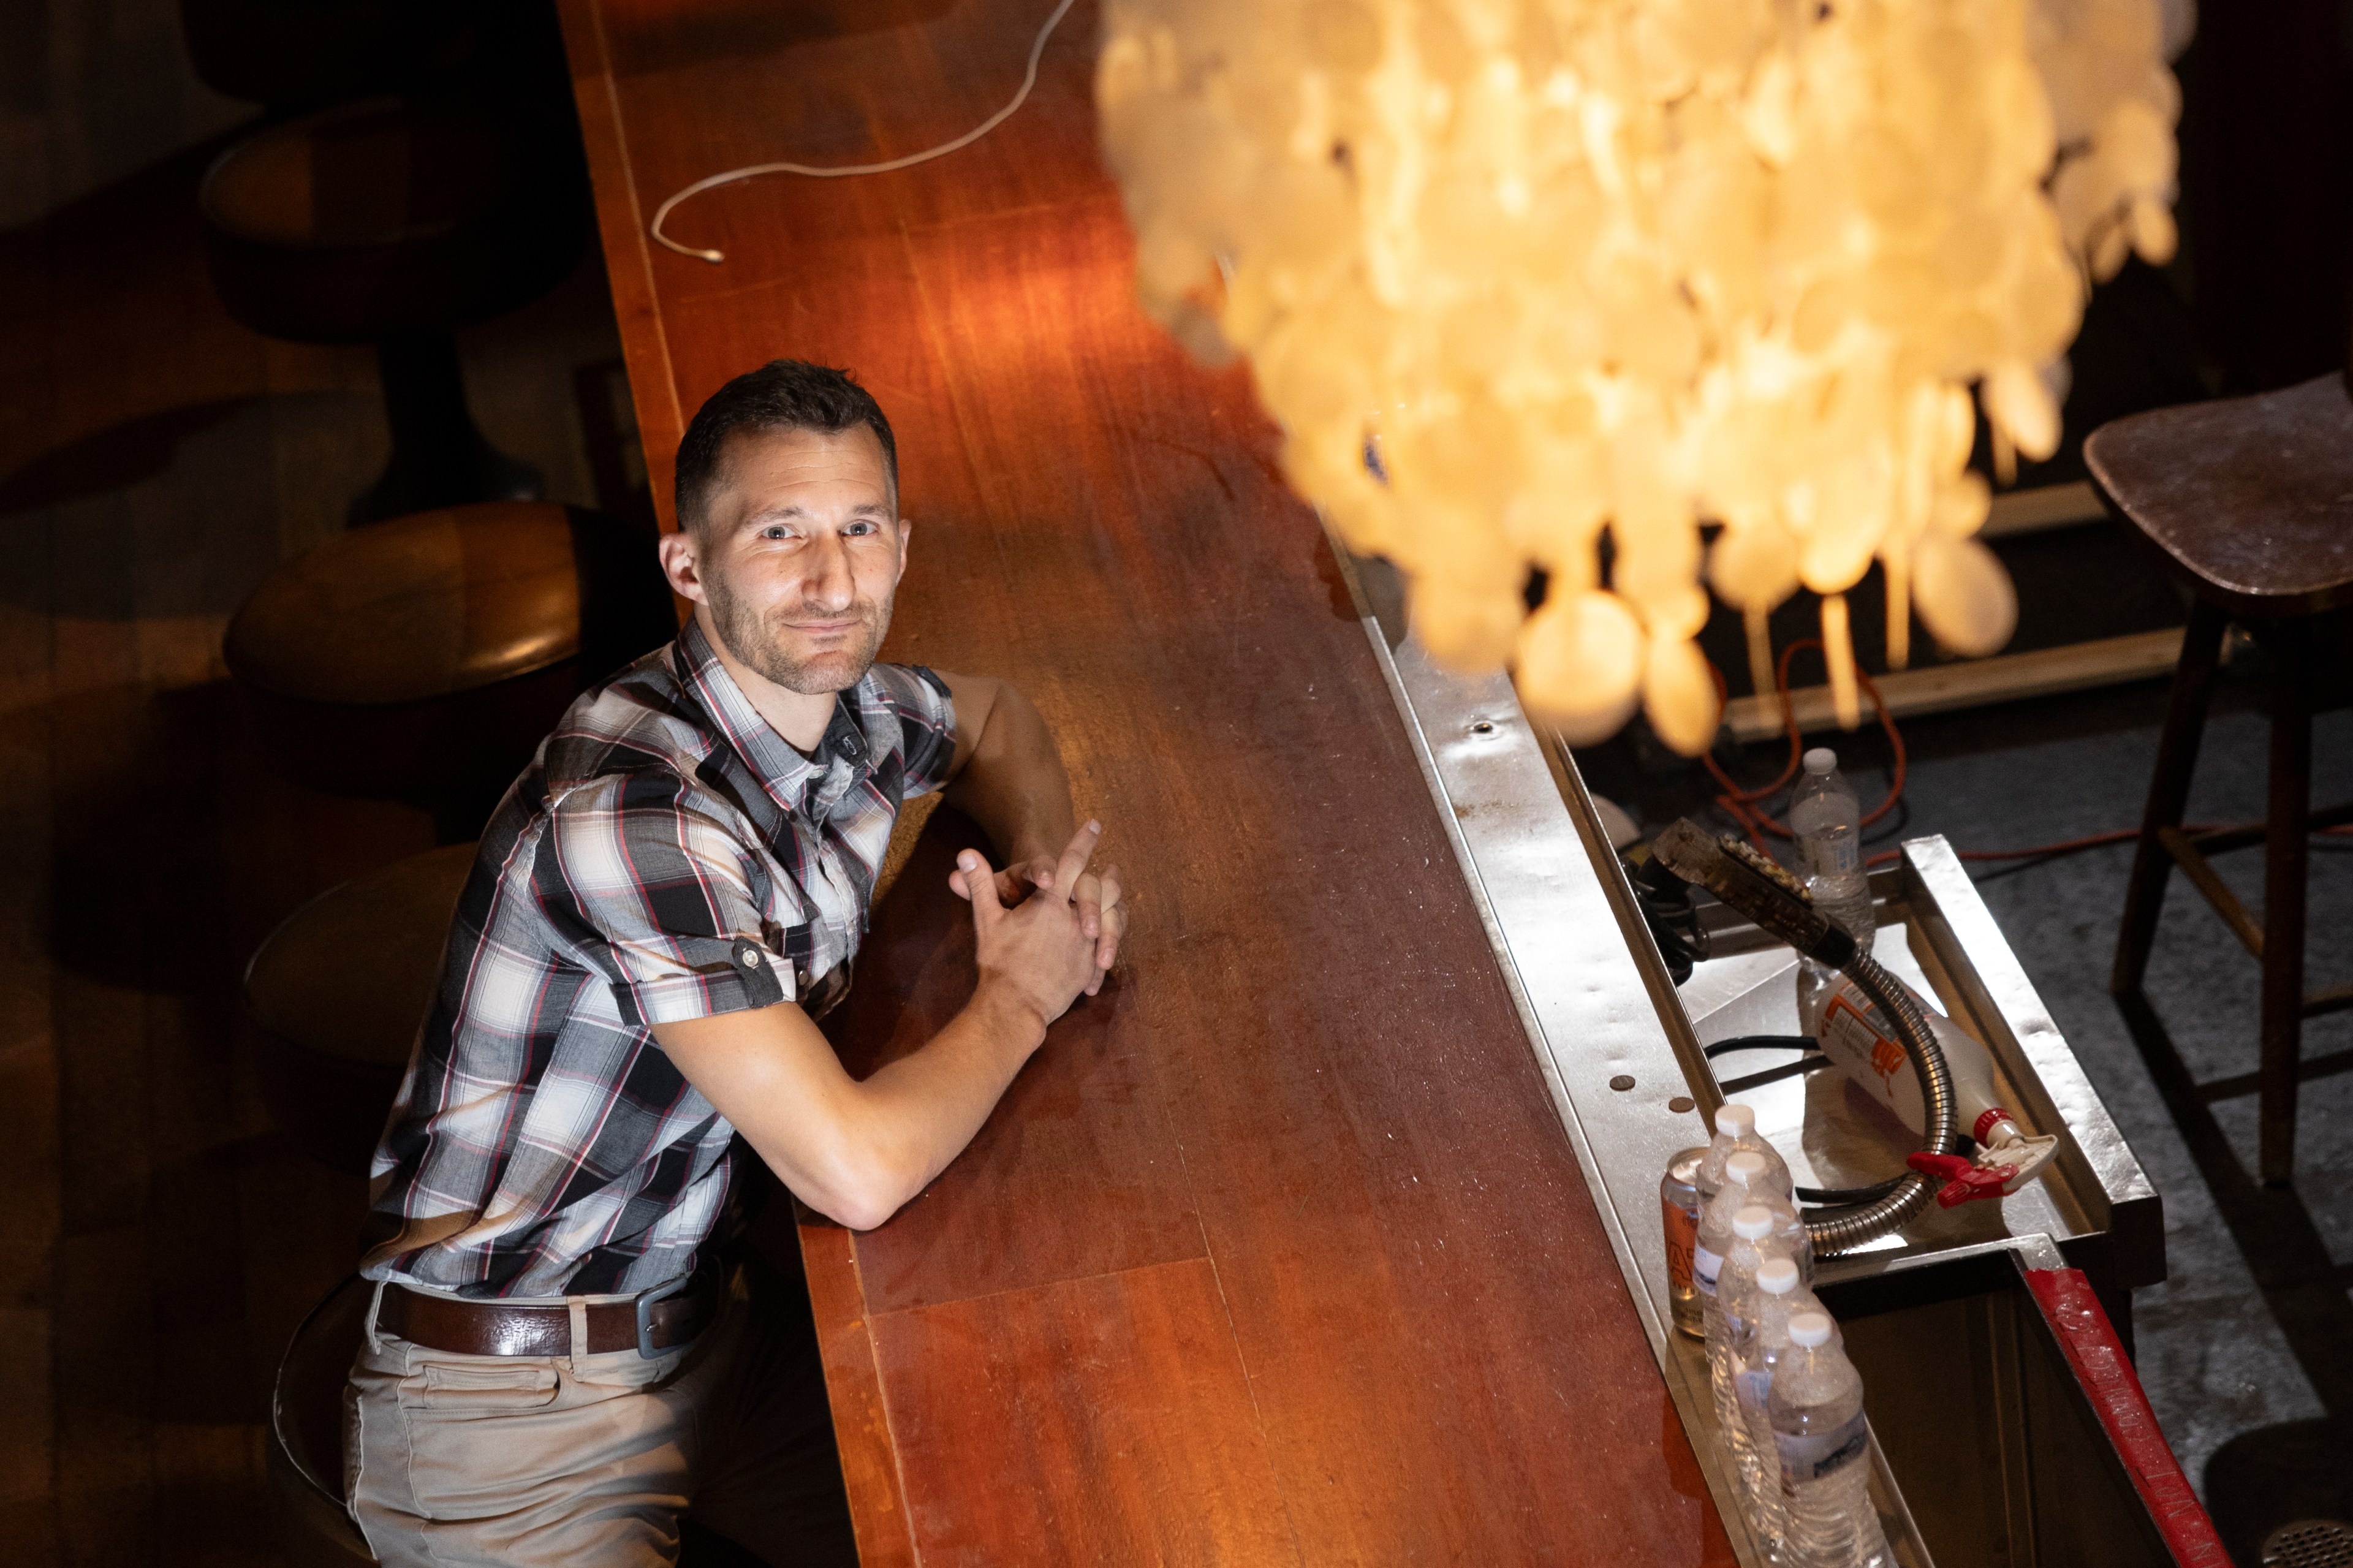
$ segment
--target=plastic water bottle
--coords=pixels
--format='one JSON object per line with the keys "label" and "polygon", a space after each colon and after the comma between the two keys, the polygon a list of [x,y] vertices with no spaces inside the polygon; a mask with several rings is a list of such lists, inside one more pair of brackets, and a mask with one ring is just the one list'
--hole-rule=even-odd
{"label": "plastic water bottle", "polygon": [[1734,1222],[1740,1210],[1753,1204],[1766,1207],[1773,1215],[1773,1236],[1778,1251],[1798,1260],[1802,1273],[1810,1273],[1810,1252],[1801,1219],[1797,1214],[1786,1183],[1777,1179],[1760,1153],[1743,1150],[1726,1161],[1722,1186],[1703,1208],[1694,1251],[1693,1281],[1701,1297],[1704,1340],[1713,1351],[1724,1333],[1720,1317],[1725,1305],[1717,1291],[1722,1267],[1735,1243]]}
{"label": "plastic water bottle", "polygon": [[[1777,1561],[1786,1527],[1778,1458],[1768,1404],[1774,1375],[1790,1347],[1789,1322],[1797,1314],[1822,1312],[1820,1302],[1800,1281],[1795,1262],[1778,1257],[1767,1258],[1757,1268],[1754,1287],[1729,1306],[1726,1320],[1738,1320],[1733,1342],[1738,1416],[1761,1463],[1754,1491],[1744,1489],[1743,1504],[1753,1531]],[[1833,1323],[1832,1342],[1841,1342]]]}
{"label": "plastic water bottle", "polygon": [[1774,1371],[1767,1403],[1779,1466],[1786,1526],[1782,1561],[1788,1568],[1890,1568],[1893,1560],[1868,1491],[1868,1436],[1862,1411],[1861,1379],[1834,1339],[1834,1327],[1827,1313],[1810,1311],[1795,1314],[1788,1323],[1790,1346]]}
{"label": "plastic water bottle", "polygon": [[[1817,747],[1803,754],[1803,773],[1789,807],[1789,824],[1799,850],[1801,873],[1816,907],[1868,950],[1875,929],[1867,874],[1862,863],[1860,797],[1837,769],[1836,753],[1828,747]],[[1797,999],[1802,1033],[1816,1036],[1823,999],[1838,973],[1810,958],[1800,958]]]}
{"label": "plastic water bottle", "polygon": [[1757,1282],[1761,1267],[1782,1263],[1794,1274],[1795,1265],[1778,1249],[1776,1212],[1761,1204],[1750,1204],[1736,1212],[1733,1221],[1734,1238],[1718,1273],[1716,1297],[1720,1308],[1715,1320],[1721,1333],[1708,1343],[1711,1393],[1720,1437],[1732,1464],[1742,1497],[1753,1497],[1769,1484],[1778,1489],[1778,1463],[1769,1444],[1761,1447],[1742,1415],[1738,1383],[1744,1368],[1736,1348],[1746,1326],[1743,1314],[1756,1310]]}
{"label": "plastic water bottle", "polygon": [[1726,1102],[1715,1114],[1715,1133],[1693,1179],[1703,1210],[1723,1185],[1725,1164],[1733,1154],[1748,1151],[1763,1156],[1784,1193],[1791,1189],[1791,1178],[1786,1163],[1768,1141],[1757,1133],[1755,1110],[1746,1105]]}

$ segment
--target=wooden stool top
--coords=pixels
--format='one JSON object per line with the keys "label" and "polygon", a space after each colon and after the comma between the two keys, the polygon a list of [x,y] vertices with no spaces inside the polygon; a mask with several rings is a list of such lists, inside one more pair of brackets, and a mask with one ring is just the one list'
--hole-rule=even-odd
{"label": "wooden stool top", "polygon": [[2116,513],[2145,535],[2197,592],[2236,614],[2264,619],[2309,615],[2353,605],[2353,404],[2341,375],[2332,374],[2283,391],[2149,412],[2120,419],[2095,430],[2084,446],[2087,467]]}
{"label": "wooden stool top", "polygon": [[223,651],[237,678],[281,697],[333,704],[385,704],[437,699],[496,683],[569,658],[580,649],[581,598],[571,519],[565,508],[554,503],[496,502],[435,510],[363,527],[329,542],[274,572],[231,619]]}
{"label": "wooden stool top", "polygon": [[386,96],[322,110],[261,131],[229,148],[206,174],[199,198],[206,220],[248,242],[299,250],[394,246],[445,235],[493,211],[511,193],[517,171],[507,136],[486,115],[455,105],[413,105]]}
{"label": "wooden stool top", "polygon": [[478,848],[466,842],[413,856],[328,890],[290,916],[256,951],[244,977],[248,1015],[257,1026],[297,1047],[362,1066],[404,1068],[430,1005],[451,917]]}

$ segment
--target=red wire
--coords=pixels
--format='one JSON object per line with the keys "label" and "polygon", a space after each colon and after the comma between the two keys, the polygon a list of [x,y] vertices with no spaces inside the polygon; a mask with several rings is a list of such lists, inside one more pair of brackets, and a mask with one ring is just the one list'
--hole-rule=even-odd
{"label": "red wire", "polygon": [[[1804,638],[1790,643],[1777,660],[1776,684],[1790,750],[1784,769],[1770,784],[1743,791],[1724,770],[1712,752],[1704,754],[1704,764],[1723,789],[1716,803],[1741,824],[1757,850],[1769,853],[1762,835],[1767,832],[1785,840],[1794,837],[1789,828],[1754,804],[1787,787],[1801,765],[1804,748],[1793,704],[1788,700],[1790,660],[1802,648],[1826,652],[1820,638]],[[1888,795],[1860,821],[1866,830],[1892,810],[1903,795],[1908,765],[1907,751],[1886,702],[1871,676],[1858,668],[1858,681],[1871,700],[1892,750],[1894,759]],[[1708,664],[1719,696],[1719,717],[1728,699],[1725,677],[1711,659]]]}
{"label": "red wire", "polygon": [[[1767,832],[1784,839],[1794,837],[1790,829],[1756,804],[1788,786],[1801,765],[1804,748],[1793,704],[1788,700],[1790,658],[1802,648],[1824,651],[1820,638],[1805,638],[1788,645],[1776,663],[1776,684],[1790,750],[1785,766],[1771,783],[1745,791],[1732,780],[1712,752],[1702,756],[1706,768],[1722,788],[1715,803],[1740,824],[1758,851],[1770,854],[1764,837]],[[1894,755],[1887,796],[1860,821],[1865,830],[1897,805],[1905,785],[1909,756],[1888,705],[1871,677],[1858,668],[1858,683],[1871,699]],[[1997,861],[2060,856],[2139,838],[2142,829],[2126,827],[2021,849],[1956,852],[1964,861]],[[1728,689],[1723,672],[1710,660],[1708,666],[1719,697],[1719,720],[1728,701]],[[1888,849],[1866,858],[1866,868],[1892,863],[1900,858],[1901,849]],[[2179,831],[2195,835],[2221,830],[2217,824],[2185,824]],[[2333,837],[2353,834],[2353,826],[2341,826],[2315,831]]]}

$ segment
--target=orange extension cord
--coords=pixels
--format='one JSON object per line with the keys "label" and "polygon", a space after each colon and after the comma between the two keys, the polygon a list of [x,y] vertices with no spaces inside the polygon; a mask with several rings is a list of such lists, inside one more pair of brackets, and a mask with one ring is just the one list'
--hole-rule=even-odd
{"label": "orange extension cord", "polygon": [[[1744,828],[1755,847],[1769,856],[1766,834],[1789,840],[1794,833],[1757,804],[1788,786],[1800,770],[1805,749],[1788,693],[1791,658],[1802,649],[1824,650],[1820,638],[1798,639],[1784,648],[1777,663],[1776,679],[1789,749],[1786,765],[1769,784],[1746,791],[1735,783],[1712,752],[1704,755],[1704,765],[1722,789],[1715,802]],[[1857,669],[1858,681],[1872,702],[1894,755],[1888,795],[1860,820],[1864,831],[1887,815],[1900,801],[1906,783],[1907,753],[1904,740],[1882,694],[1869,674]],[[2022,849],[1957,851],[1964,861],[2022,860],[2063,856],[2139,838],[2140,828],[2123,828]],[[1900,858],[1900,849],[1888,849],[1866,858],[1866,868],[1892,863]],[[1729,699],[1722,671],[1710,662],[1721,708]],[[2184,824],[2182,832],[2197,834],[2218,830],[2218,825]],[[2348,830],[2342,826],[2316,830],[2327,836],[2344,836]]]}

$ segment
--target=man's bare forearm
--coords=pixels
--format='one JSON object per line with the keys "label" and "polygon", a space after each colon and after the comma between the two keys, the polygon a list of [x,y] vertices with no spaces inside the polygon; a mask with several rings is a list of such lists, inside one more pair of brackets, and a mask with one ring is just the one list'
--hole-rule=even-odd
{"label": "man's bare forearm", "polygon": [[653,1033],[673,1061],[753,1145],[783,1182],[813,1207],[856,1229],[880,1225],[941,1172],[970,1141],[1046,1032],[1041,1015],[1008,987],[982,985],[964,1009],[921,1048],[858,1082],[849,1079],[814,1026],[792,1005],[656,1026]]}
{"label": "man's bare forearm", "polygon": [[1046,1038],[1046,1022],[1034,1009],[983,985],[963,1010],[917,1051],[885,1065],[857,1086],[871,1168],[888,1176],[873,1196],[877,1212],[847,1220],[856,1228],[871,1228],[922,1191],[970,1143],[1028,1058]]}
{"label": "man's bare forearm", "polygon": [[1069,779],[1050,731],[1034,706],[1014,686],[999,682],[996,689],[973,753],[944,794],[945,801],[976,820],[1009,863],[1056,857],[1075,830],[1075,816]]}

